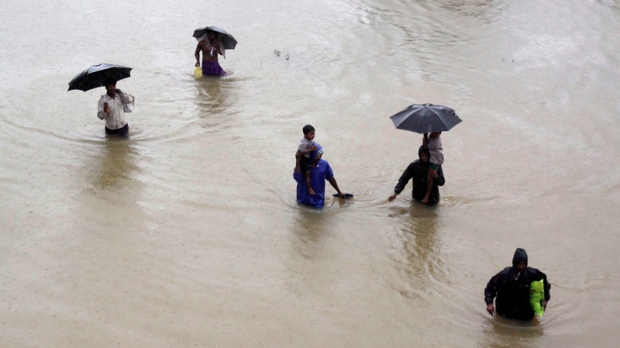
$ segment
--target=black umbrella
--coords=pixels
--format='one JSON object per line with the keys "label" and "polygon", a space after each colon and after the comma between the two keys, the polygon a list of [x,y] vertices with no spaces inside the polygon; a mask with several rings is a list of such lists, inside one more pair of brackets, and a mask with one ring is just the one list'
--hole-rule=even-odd
{"label": "black umbrella", "polygon": [[95,88],[105,86],[106,81],[111,80],[117,81],[125,78],[130,77],[130,72],[133,68],[112,64],[103,63],[98,65],[94,65],[83,71],[74,77],[69,83],[69,91],[75,89],[85,91]]}
{"label": "black umbrella", "polygon": [[193,37],[197,39],[205,35],[208,31],[212,31],[218,34],[220,40],[222,44],[224,49],[234,49],[237,43],[236,39],[230,34],[228,33],[222,28],[215,26],[205,26],[207,27],[199,28],[194,30]]}
{"label": "black umbrella", "polygon": [[390,117],[396,128],[415,132],[420,134],[434,132],[447,131],[462,121],[456,114],[454,110],[446,106],[429,104],[413,104],[396,114]]}

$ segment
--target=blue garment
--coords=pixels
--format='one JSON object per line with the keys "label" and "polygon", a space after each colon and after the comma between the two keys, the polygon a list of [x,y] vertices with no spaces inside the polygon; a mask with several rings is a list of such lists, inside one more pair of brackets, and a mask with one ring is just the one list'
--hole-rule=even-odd
{"label": "blue garment", "polygon": [[293,176],[297,183],[297,202],[303,204],[309,205],[319,209],[323,208],[325,199],[325,181],[334,177],[333,172],[328,162],[322,159],[320,159],[315,167],[310,167],[310,182],[312,187],[316,194],[313,196],[308,193],[307,187],[303,173],[297,173],[295,170]]}

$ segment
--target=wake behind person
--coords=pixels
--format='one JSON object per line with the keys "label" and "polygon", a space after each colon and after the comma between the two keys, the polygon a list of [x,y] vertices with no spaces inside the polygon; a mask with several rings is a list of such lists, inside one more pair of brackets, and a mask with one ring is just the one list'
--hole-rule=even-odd
{"label": "wake behind person", "polygon": [[128,137],[129,127],[125,119],[125,108],[133,107],[133,96],[116,88],[116,80],[107,80],[105,84],[106,94],[101,96],[98,105],[98,111],[97,115],[99,119],[106,121],[105,128],[105,132],[109,135],[117,135],[123,137]]}
{"label": "wake behind person", "polygon": [[293,177],[297,183],[297,203],[308,205],[319,209],[323,208],[325,200],[325,181],[327,180],[336,191],[341,198],[346,198],[339,188],[335,178],[331,167],[327,161],[322,159],[323,153],[323,149],[318,143],[314,143],[318,150],[312,151],[310,156],[311,160],[310,169],[310,182],[314,190],[315,195],[311,195],[306,185],[304,174],[301,169],[301,154],[298,150],[295,155],[296,159],[296,165],[294,170]]}
{"label": "wake behind person", "polygon": [[205,34],[197,39],[198,43],[195,52],[196,63],[195,66],[200,67],[200,54],[202,51],[202,71],[203,75],[222,76],[226,74],[219,64],[218,59],[218,54],[223,56],[225,59],[225,49],[219,37],[220,34],[209,29]]}
{"label": "wake behind person", "polygon": [[442,167],[438,166],[436,171],[431,170],[429,161],[430,157],[429,150],[423,146],[418,149],[418,155],[419,159],[409,164],[409,165],[402,174],[394,188],[394,193],[388,197],[388,201],[393,201],[404,189],[409,181],[412,180],[412,198],[417,201],[422,202],[427,194],[428,180],[430,177],[432,181],[431,191],[428,197],[428,201],[424,204],[433,206],[439,203],[440,197],[438,186],[443,186],[445,183]]}

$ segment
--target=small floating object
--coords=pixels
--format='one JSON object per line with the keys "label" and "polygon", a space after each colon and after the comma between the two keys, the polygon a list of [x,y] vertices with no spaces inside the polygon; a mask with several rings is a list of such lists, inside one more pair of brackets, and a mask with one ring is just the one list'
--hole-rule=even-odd
{"label": "small floating object", "polygon": [[[344,195],[344,199],[346,199],[353,198],[354,196],[354,195],[349,193],[345,193]],[[333,194],[334,197],[340,197],[339,194],[335,193],[337,194]]]}

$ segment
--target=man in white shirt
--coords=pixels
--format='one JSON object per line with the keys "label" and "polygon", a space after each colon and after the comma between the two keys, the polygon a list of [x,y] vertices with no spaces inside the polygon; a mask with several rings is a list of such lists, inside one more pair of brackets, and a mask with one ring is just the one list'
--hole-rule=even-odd
{"label": "man in white shirt", "polygon": [[98,105],[98,111],[97,115],[99,119],[106,121],[105,128],[106,134],[115,134],[123,137],[127,137],[129,128],[124,116],[125,113],[124,109],[125,105],[133,103],[133,99],[131,95],[116,88],[116,81],[112,80],[107,81],[105,86],[107,93],[100,98]]}

